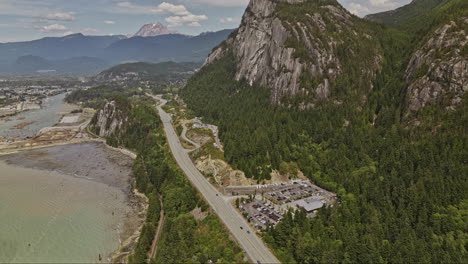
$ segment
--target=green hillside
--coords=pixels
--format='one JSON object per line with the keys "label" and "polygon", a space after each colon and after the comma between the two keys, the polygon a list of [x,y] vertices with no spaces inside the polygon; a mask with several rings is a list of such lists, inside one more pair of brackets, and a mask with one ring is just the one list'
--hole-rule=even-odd
{"label": "green hillside", "polygon": [[155,63],[140,62],[136,63],[121,64],[113,67],[100,73],[96,76],[96,80],[111,80],[115,78],[123,78],[143,80],[173,81],[188,78],[200,65],[200,63],[194,63],[190,62],[184,63],[169,62]]}
{"label": "green hillside", "polygon": [[[341,102],[329,100],[307,110],[296,107],[270,104],[270,88],[235,80],[238,66],[231,50],[193,76],[180,94],[190,108],[197,114],[220,126],[220,136],[225,146],[225,158],[236,168],[243,170],[247,176],[260,180],[268,179],[270,170],[279,168],[281,161],[296,163],[306,176],[324,188],[337,192],[341,200],[340,206],[321,210],[316,218],[306,218],[304,214],[288,214],[280,224],[266,233],[265,240],[284,263],[466,263],[468,235],[468,167],[466,158],[468,154],[468,103],[466,93],[460,103],[448,112],[446,102],[442,100],[425,107],[410,117],[405,118],[407,87],[404,76],[412,54],[431,36],[436,28],[453,20],[467,15],[467,0],[450,0],[420,16],[405,15],[399,24],[405,22],[401,29],[389,29],[364,21],[353,26],[371,28],[375,46],[381,46],[383,56],[382,68],[373,79],[372,89],[363,102],[355,99],[351,90],[343,90],[349,93],[348,99]],[[352,85],[360,82],[360,75],[349,75],[345,80]],[[434,63],[454,53],[446,50]],[[420,0],[417,5],[434,3]],[[414,120],[419,122],[418,126],[412,126]],[[356,61],[356,70],[362,69]]]}
{"label": "green hillside", "polygon": [[395,10],[388,11],[369,15],[365,18],[375,22],[382,23],[390,27],[396,27],[407,23],[415,20],[418,16],[423,15],[431,11],[435,7],[446,0],[413,0],[410,4],[406,5]]}

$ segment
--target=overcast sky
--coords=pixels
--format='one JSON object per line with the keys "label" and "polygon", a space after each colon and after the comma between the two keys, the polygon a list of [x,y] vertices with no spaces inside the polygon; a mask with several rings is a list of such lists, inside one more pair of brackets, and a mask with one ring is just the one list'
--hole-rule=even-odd
{"label": "overcast sky", "polygon": [[[218,30],[237,27],[249,0],[0,0],[0,42],[5,42],[29,40],[41,38],[47,36],[61,36],[78,32],[88,35],[128,34],[136,32],[143,24],[160,22],[179,32],[186,34],[198,34],[202,32]],[[411,0],[338,0],[342,5],[352,12],[360,16],[381,11],[390,10],[408,3]]]}

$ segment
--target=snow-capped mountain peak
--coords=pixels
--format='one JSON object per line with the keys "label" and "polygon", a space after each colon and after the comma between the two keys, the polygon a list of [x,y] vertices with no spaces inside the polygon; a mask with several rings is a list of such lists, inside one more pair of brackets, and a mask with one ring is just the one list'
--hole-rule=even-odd
{"label": "snow-capped mountain peak", "polygon": [[131,37],[138,37],[136,36],[143,37],[150,37],[169,34],[175,34],[179,32],[169,30],[167,27],[162,24],[158,22],[159,23],[145,24],[136,34],[128,36]]}

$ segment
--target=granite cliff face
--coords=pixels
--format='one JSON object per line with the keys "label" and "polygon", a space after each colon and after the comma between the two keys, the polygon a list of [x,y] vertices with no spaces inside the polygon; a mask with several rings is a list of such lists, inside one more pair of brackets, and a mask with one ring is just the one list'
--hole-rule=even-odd
{"label": "granite cliff face", "polygon": [[[343,73],[347,73],[347,65],[362,52],[363,43],[370,43],[374,39],[359,25],[360,19],[352,15],[335,1],[325,0],[252,0],[247,8],[239,28],[223,44],[216,48],[206,60],[205,65],[209,64],[231,51],[236,58],[237,64],[236,80],[246,80],[250,85],[257,84],[271,88],[271,101],[276,104],[280,104],[284,97],[300,96],[304,98],[303,103],[305,107],[313,106],[314,102],[324,100],[332,96],[334,83]],[[364,79],[370,80],[364,83],[364,90],[371,90],[370,78],[379,70],[381,59],[377,48],[371,48],[365,51],[368,56],[352,63],[359,69]]]}
{"label": "granite cliff face", "polygon": [[467,43],[468,17],[463,17],[450,22],[436,29],[428,38],[424,45],[414,53],[407,68],[405,78],[407,85],[407,96],[406,104],[407,114],[417,111],[429,104],[443,101],[443,105],[452,110],[457,104],[461,102],[463,96],[468,89],[468,48]]}
{"label": "granite cliff face", "polygon": [[113,136],[117,133],[121,133],[125,126],[129,118],[122,112],[124,111],[119,110],[115,101],[111,101],[106,104],[96,115],[91,125],[91,129],[96,132],[98,136],[105,138]]}

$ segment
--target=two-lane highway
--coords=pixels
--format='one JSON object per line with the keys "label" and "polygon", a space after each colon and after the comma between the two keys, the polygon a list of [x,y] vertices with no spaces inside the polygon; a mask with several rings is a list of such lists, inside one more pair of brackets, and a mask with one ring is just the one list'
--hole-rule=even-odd
{"label": "two-lane highway", "polygon": [[260,238],[256,235],[254,230],[250,227],[246,221],[235,209],[230,202],[222,198],[222,194],[218,192],[198,170],[192,162],[187,152],[181,145],[178,137],[171,123],[171,115],[166,113],[161,107],[167,102],[160,97],[151,96],[162,103],[157,108],[163,123],[165,132],[172,152],[178,164],[192,183],[200,192],[211,206],[214,211],[224,223],[244,250],[253,263],[280,263],[278,259],[273,255]]}

